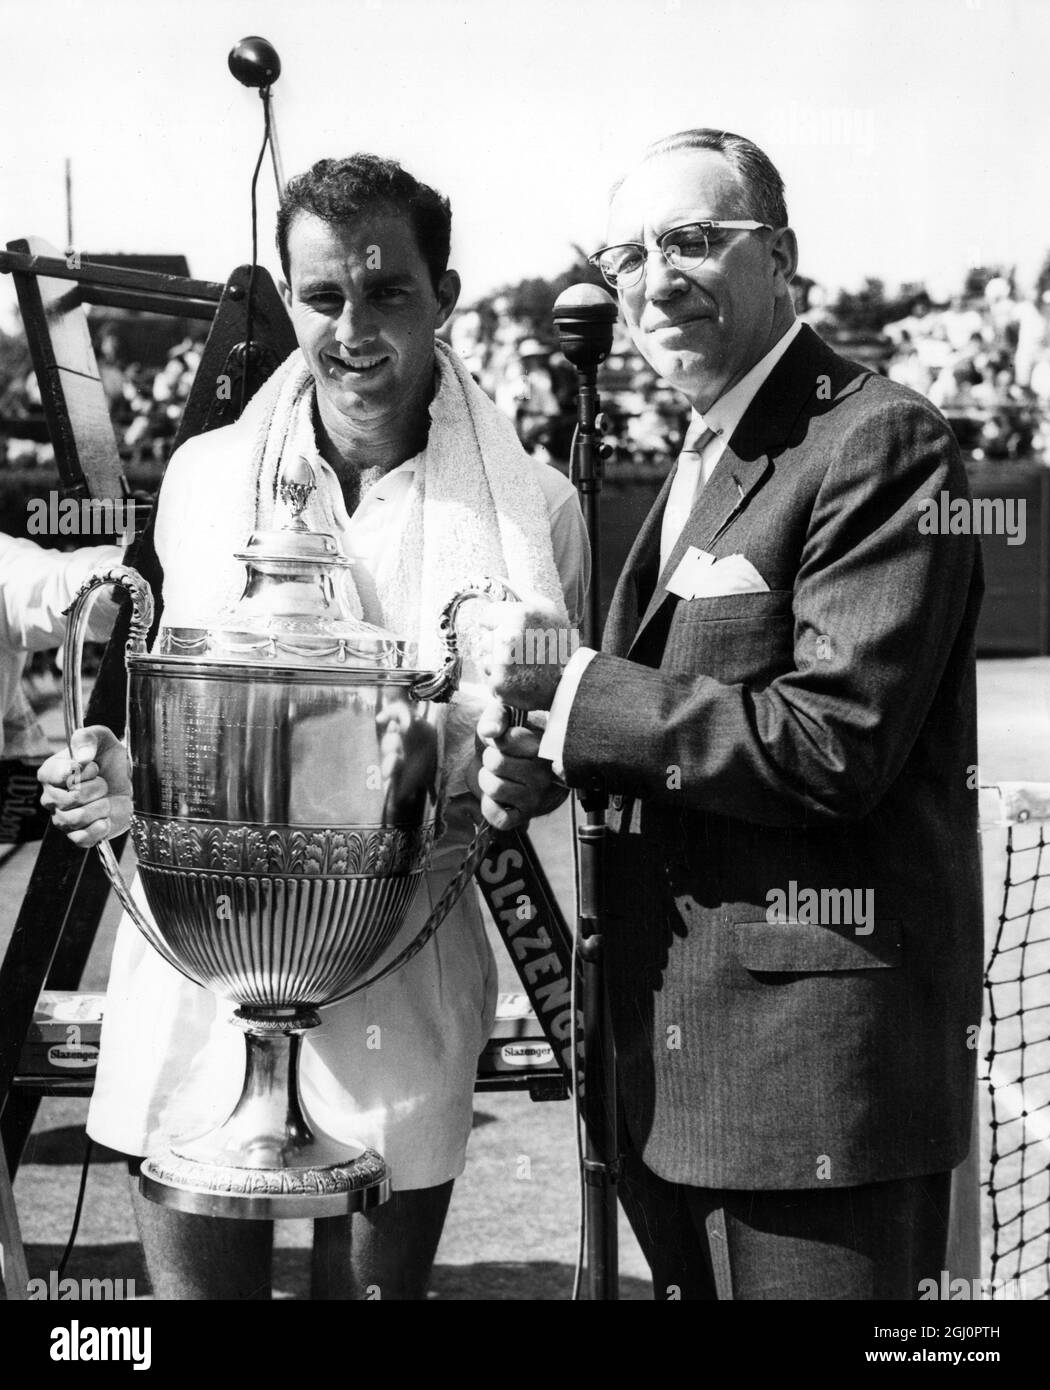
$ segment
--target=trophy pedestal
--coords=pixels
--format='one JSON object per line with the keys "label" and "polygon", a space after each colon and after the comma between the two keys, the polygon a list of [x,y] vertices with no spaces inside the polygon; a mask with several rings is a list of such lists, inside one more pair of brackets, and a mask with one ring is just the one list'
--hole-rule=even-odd
{"label": "trophy pedestal", "polygon": [[234,1016],[246,1035],[246,1072],[241,1098],[224,1124],[195,1139],[177,1143],[149,1156],[142,1166],[139,1187],[145,1198],[190,1214],[252,1219],[338,1216],[369,1209],[388,1199],[390,1186],[386,1163],[376,1151],[339,1141],[312,1126],[302,1106],[298,1082],[300,1034],[320,1021],[313,1009],[264,1010],[241,1007]]}

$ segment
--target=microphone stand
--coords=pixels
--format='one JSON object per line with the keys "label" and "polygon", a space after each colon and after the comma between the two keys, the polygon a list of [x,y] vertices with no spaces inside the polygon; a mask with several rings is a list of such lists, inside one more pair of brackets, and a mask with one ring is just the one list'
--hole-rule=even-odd
{"label": "microphone stand", "polygon": [[[602,892],[608,800],[602,779],[597,778],[575,791],[584,817],[577,825],[579,877],[578,939],[583,1010],[583,1112],[585,1123],[585,1152],[583,1167],[589,1300],[600,1301],[618,1300],[618,1150],[615,1060],[610,1013],[605,983],[602,926]],[[584,644],[597,649],[601,642],[600,541],[599,507],[604,452],[598,422],[597,368],[610,352],[617,307],[606,293],[594,285],[575,285],[556,300],[553,313],[562,352],[578,371],[577,427],[573,438],[570,475],[579,491],[589,537],[591,580],[584,620]]]}

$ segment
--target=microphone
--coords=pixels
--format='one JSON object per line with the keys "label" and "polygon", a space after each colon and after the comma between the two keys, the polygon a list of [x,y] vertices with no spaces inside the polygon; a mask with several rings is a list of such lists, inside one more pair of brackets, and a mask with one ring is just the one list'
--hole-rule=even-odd
{"label": "microphone", "polygon": [[280,77],[281,63],[275,47],[261,36],[247,36],[233,47],[228,56],[228,65],[231,73],[243,86],[254,88],[267,88]]}
{"label": "microphone", "polygon": [[562,353],[581,372],[592,373],[608,356],[612,346],[613,329],[618,313],[618,305],[604,290],[593,284],[581,283],[567,288],[556,300],[553,309],[553,317]]}
{"label": "microphone", "polygon": [[244,37],[228,53],[228,67],[235,79],[249,89],[256,89],[262,101],[264,116],[264,136],[251,180],[252,256],[244,307],[245,338],[231,350],[230,357],[239,351],[243,353],[243,370],[240,393],[240,409],[242,413],[249,397],[249,383],[253,370],[254,292],[258,259],[257,181],[266,150],[269,145],[278,197],[283,195],[284,180],[276,134],[276,125],[272,108],[272,84],[280,77],[281,63],[277,50],[265,39],[257,35]]}
{"label": "microphone", "polygon": [[281,60],[273,45],[260,36],[248,36],[240,40],[230,51],[227,64],[231,73],[245,88],[258,89],[264,104],[265,122],[264,146],[269,145],[278,198],[283,196],[285,181],[278,139],[271,87],[281,74]]}

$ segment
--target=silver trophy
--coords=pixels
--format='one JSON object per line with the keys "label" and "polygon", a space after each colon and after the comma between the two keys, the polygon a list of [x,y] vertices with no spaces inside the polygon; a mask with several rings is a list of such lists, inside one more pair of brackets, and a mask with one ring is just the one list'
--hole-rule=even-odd
{"label": "silver trophy", "polygon": [[[337,1215],[373,1207],[390,1194],[386,1163],[376,1151],[340,1142],[316,1128],[304,1110],[297,1081],[301,1035],[321,1022],[317,1009],[353,994],[397,937],[421,880],[437,833],[442,710],[459,680],[455,614],[468,596],[506,597],[506,586],[486,580],[452,597],[440,623],[447,654],[440,671],[419,671],[414,645],[346,614],[335,573],[347,564],[332,537],[309,530],[300,517],[313,487],[312,469],[302,460],[281,478],[281,495],[292,517],[284,529],[254,533],[240,555],[248,575],[240,602],[209,627],[161,628],[155,652],[146,650],[154,604],[148,585],[135,570],[119,565],[83,586],[71,607],[65,654],[66,736],[85,722],[79,670],[89,603],[99,586],[117,583],[131,594],[127,731],[134,805],[131,827],[142,886],[156,925],[138,909],[108,843],[97,847],[121,903],[156,950],[181,974],[237,1006],[232,1019],[245,1033],[246,1065],[241,1099],[221,1126],[150,1155],[142,1167],[141,1191],[157,1202],[191,1213],[256,1218]],[[423,933],[382,974],[405,960],[424,939]]]}

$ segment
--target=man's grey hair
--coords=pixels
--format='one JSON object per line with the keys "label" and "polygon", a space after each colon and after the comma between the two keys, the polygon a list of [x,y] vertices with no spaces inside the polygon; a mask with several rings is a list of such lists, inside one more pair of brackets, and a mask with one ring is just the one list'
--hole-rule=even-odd
{"label": "man's grey hair", "polygon": [[[744,189],[747,205],[746,210],[752,217],[778,229],[789,225],[783,179],[769,157],[749,139],[728,131],[705,128],[697,128],[682,131],[662,138],[647,147],[643,162],[662,154],[691,149],[708,150],[721,154],[737,174]],[[612,189],[613,197],[624,180],[622,178]]]}

